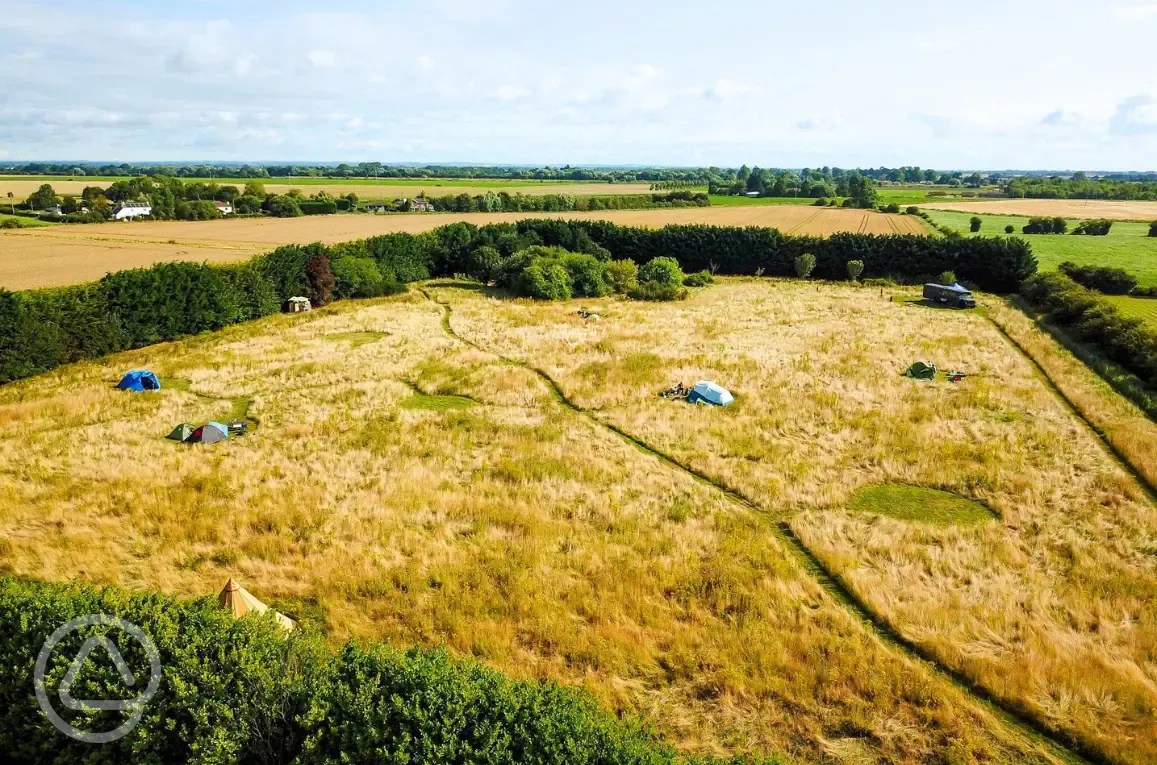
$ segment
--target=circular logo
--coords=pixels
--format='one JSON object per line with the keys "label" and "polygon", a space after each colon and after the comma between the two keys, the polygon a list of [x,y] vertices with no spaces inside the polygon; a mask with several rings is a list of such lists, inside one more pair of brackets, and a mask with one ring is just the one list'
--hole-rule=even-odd
{"label": "circular logo", "polygon": [[[73,619],[60,627],[43,643],[34,670],[35,691],[40,706],[53,725],[64,734],[78,741],[94,744],[103,744],[115,741],[130,733],[140,722],[145,707],[158,690],[162,674],[160,655],[154,643],[145,632],[135,625],[118,617],[101,614],[94,614]],[[127,711],[130,718],[113,730],[104,732],[89,732],[78,729],[61,718],[54,708],[48,696],[45,681],[48,661],[55,648],[63,638],[82,627],[103,625],[115,627],[128,634],[142,646],[150,663],[150,676],[144,691],[134,699],[78,700],[71,696],[71,688],[90,653],[97,647],[103,648],[108,654],[125,685],[130,688],[139,685],[116,645],[105,635],[91,637],[86,640],[58,686],[58,694],[63,707],[78,711]]]}

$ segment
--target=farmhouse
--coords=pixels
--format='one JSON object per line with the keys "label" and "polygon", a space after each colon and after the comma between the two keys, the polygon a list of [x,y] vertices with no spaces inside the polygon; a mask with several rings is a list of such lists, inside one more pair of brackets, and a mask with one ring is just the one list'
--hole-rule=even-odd
{"label": "farmhouse", "polygon": [[423,196],[410,199],[405,198],[394,201],[396,209],[403,211],[420,212],[429,212],[433,211],[433,204]]}
{"label": "farmhouse", "polygon": [[214,204],[220,214],[224,216],[231,215],[234,211],[233,207],[230,202],[215,201]]}
{"label": "farmhouse", "polygon": [[124,220],[151,215],[151,205],[146,202],[122,202],[115,207],[113,216],[114,220]]}

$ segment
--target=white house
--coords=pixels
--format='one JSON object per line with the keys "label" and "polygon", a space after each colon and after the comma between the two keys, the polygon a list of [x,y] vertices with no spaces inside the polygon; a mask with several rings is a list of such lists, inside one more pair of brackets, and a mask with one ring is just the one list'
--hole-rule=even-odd
{"label": "white house", "polygon": [[233,214],[234,210],[232,205],[229,202],[215,201],[214,204],[220,214],[226,216]]}
{"label": "white house", "polygon": [[151,205],[146,202],[122,202],[115,207],[113,216],[114,220],[124,220],[151,215]]}

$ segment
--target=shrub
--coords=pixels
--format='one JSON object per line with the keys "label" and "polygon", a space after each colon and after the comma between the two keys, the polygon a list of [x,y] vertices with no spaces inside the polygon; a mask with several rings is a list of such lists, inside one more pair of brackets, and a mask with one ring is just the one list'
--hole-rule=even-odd
{"label": "shrub", "polygon": [[541,259],[533,262],[522,270],[518,282],[518,290],[521,295],[535,299],[550,300],[568,300],[571,296],[571,281],[567,270],[558,262],[545,259]]}
{"label": "shrub", "polygon": [[372,287],[381,283],[383,279],[381,272],[373,258],[351,257],[344,257],[333,260],[331,267],[335,281],[334,294],[338,299],[354,297],[368,297],[367,291]]}
{"label": "shrub", "polygon": [[685,287],[679,285],[665,284],[653,281],[640,283],[635,289],[630,292],[630,297],[637,300],[664,301],[682,300],[688,298],[689,292]]}
{"label": "shrub", "polygon": [[583,253],[565,253],[561,259],[561,264],[566,271],[570,279],[572,294],[577,297],[602,297],[612,292],[612,287],[607,277],[607,264],[592,255]]}
{"label": "shrub", "polygon": [[846,198],[843,202],[841,206],[845,208],[852,208],[856,207],[856,201],[850,198]]}
{"label": "shrub", "polygon": [[1066,234],[1068,225],[1064,218],[1058,217],[1053,218],[1045,217],[1032,217],[1026,226],[1022,228],[1024,234]]}
{"label": "shrub", "polygon": [[1015,227],[1011,224],[1006,226],[1004,230],[1006,234],[1013,234],[1015,231]]}
{"label": "shrub", "polygon": [[937,278],[937,283],[943,285],[954,285],[957,281],[956,274],[952,271],[944,271]]}
{"label": "shrub", "polygon": [[470,274],[484,284],[488,284],[497,278],[503,259],[501,254],[495,247],[484,245],[474,250],[472,254]]}
{"label": "shrub", "polygon": [[0,221],[0,229],[15,229],[22,228],[24,224],[16,218],[6,218]]}
{"label": "shrub", "polygon": [[813,206],[823,207],[828,205],[828,201],[825,197],[821,197],[816,199],[816,200],[813,204]]}
{"label": "shrub", "polygon": [[269,213],[275,217],[301,217],[303,213],[297,200],[289,196],[272,196],[267,203]]}
{"label": "shrub", "polygon": [[660,256],[652,259],[640,268],[638,279],[641,284],[653,283],[661,285],[682,285],[685,276],[678,260],[672,257]]}
{"label": "shrub", "polygon": [[638,267],[632,260],[615,260],[607,264],[607,278],[614,292],[618,294],[627,294],[638,285]]}
{"label": "shrub", "polygon": [[847,272],[850,280],[857,281],[862,274],[865,267],[863,261],[857,260],[853,260],[847,262]]}
{"label": "shrub", "polygon": [[1157,237],[1157,221],[1153,221],[1150,225],[1148,236],[1151,237]]}
{"label": "shrub", "polygon": [[700,288],[708,286],[714,283],[714,277],[709,271],[705,270],[699,272],[687,275],[684,280],[683,285],[687,287]]}
{"label": "shrub", "polygon": [[814,255],[810,253],[803,253],[795,258],[794,263],[795,272],[798,278],[803,279],[808,278],[814,269],[816,264],[816,259]]}
{"label": "shrub", "polygon": [[886,213],[897,214],[900,212],[900,208],[898,204],[894,203],[881,207],[881,211]]}
{"label": "shrub", "polygon": [[1126,316],[1096,293],[1080,285],[1061,272],[1052,272],[1037,275],[1024,282],[1021,293],[1052,321],[1068,330],[1076,339],[1089,342],[1110,359],[1139,377],[1150,386],[1157,386],[1157,332],[1143,319]]}
{"label": "shrub", "polygon": [[1058,269],[1074,281],[1085,287],[1105,294],[1116,295],[1125,295],[1133,291],[1137,286],[1137,279],[1123,269],[1114,267],[1084,266],[1079,266],[1071,262],[1063,262]]}
{"label": "shrub", "polygon": [[973,216],[970,220],[970,233],[978,233],[981,229],[983,222],[981,218],[977,216]]}
{"label": "shrub", "polygon": [[336,201],[332,199],[312,199],[308,200],[299,200],[297,204],[303,215],[313,215],[336,214],[338,210],[338,206]]}
{"label": "shrub", "polygon": [[918,215],[920,211],[918,207],[914,206],[907,207],[905,212],[910,215]]}
{"label": "shrub", "polygon": [[833,198],[829,200],[828,205],[830,207],[837,207],[839,204],[838,200]]}
{"label": "shrub", "polygon": [[1095,219],[1080,223],[1073,232],[1074,235],[1104,236],[1109,234],[1114,221],[1107,219]]}

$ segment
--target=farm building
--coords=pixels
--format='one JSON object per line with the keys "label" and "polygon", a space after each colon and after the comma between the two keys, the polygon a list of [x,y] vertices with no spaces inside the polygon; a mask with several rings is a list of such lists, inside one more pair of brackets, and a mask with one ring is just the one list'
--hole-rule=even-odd
{"label": "farm building", "polygon": [[285,304],[285,312],[292,313],[296,313],[309,311],[312,307],[309,299],[301,296],[296,296],[288,299]]}
{"label": "farm building", "polygon": [[115,207],[113,216],[114,220],[124,220],[151,215],[151,205],[146,202],[122,202]]}
{"label": "farm building", "polygon": [[395,200],[394,204],[396,209],[403,211],[420,212],[429,212],[433,211],[433,204],[423,196],[410,199],[406,198]]}
{"label": "farm building", "polygon": [[220,214],[224,216],[231,215],[234,211],[233,207],[230,202],[215,201],[214,204]]}

